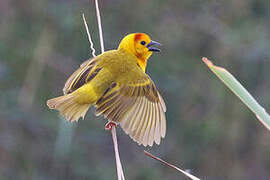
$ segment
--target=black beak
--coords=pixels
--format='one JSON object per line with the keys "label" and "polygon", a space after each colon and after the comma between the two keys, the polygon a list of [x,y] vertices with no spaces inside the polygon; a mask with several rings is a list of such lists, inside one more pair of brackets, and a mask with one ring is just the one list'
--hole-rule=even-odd
{"label": "black beak", "polygon": [[147,47],[149,51],[158,52],[162,51],[158,48],[156,47],[153,47],[153,45],[161,46],[161,44],[155,41],[151,40],[151,42],[145,47]]}

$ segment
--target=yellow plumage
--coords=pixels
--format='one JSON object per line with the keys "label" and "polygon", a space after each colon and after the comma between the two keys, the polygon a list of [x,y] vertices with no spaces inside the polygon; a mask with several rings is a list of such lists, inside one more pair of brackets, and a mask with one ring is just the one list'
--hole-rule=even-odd
{"label": "yellow plumage", "polygon": [[70,121],[78,121],[81,116],[83,119],[87,111],[92,104],[96,107],[96,115],[104,115],[108,120],[119,124],[123,129],[132,139],[140,144],[152,146],[154,142],[159,145],[162,137],[165,137],[166,131],[166,120],[165,116],[166,108],[165,104],[162,98],[150,77],[145,72],[147,61],[153,51],[160,51],[152,45],[158,45],[159,43],[152,41],[149,36],[143,33],[135,33],[127,36],[122,40],[117,50],[113,50],[107,51],[96,57],[83,63],[78,70],[73,73],[67,81],[63,90],[65,95],[46,101],[49,108],[59,110],[60,114]]}

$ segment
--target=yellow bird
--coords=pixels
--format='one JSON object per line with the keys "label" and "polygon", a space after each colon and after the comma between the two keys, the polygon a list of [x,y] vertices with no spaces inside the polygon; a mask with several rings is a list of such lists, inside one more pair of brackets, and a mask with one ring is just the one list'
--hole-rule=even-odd
{"label": "yellow bird", "polygon": [[128,35],[123,38],[117,50],[110,50],[81,64],[80,68],[71,75],[66,82],[63,91],[65,95],[48,100],[47,104],[50,109],[56,109],[69,121],[78,121],[81,116],[83,119],[87,111],[92,104],[96,107],[96,116],[104,115],[109,121],[120,125],[129,136],[140,145],[151,146],[155,143],[160,144],[161,138],[164,138],[166,133],[166,116],[165,118],[166,107],[164,101],[150,77],[145,72],[147,61],[153,52],[157,52],[161,51],[154,45],[160,45],[160,43],[151,40],[147,34],[143,33],[134,33]]}

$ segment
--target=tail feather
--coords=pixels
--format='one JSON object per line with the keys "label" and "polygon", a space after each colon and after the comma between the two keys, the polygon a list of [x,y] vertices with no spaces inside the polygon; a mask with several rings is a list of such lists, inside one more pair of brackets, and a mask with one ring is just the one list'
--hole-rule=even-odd
{"label": "tail feather", "polygon": [[78,121],[81,116],[83,120],[84,118],[84,117],[91,104],[79,104],[75,101],[75,97],[73,94],[69,94],[67,95],[66,95],[54,98],[47,101],[47,104],[50,109],[57,109],[60,113],[62,115],[69,121]]}

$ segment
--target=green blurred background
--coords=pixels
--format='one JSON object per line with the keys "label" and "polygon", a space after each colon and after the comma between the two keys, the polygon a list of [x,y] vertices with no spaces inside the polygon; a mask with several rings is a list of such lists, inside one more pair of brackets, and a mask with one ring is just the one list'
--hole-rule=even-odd
{"label": "green blurred background", "polygon": [[[270,179],[270,134],[255,117],[209,70],[201,61],[201,57],[206,56],[216,64],[225,67],[236,76],[266,110],[270,108],[270,82],[269,78],[270,56],[270,0],[147,0],[99,0],[106,50],[116,48],[119,42],[129,32],[146,32],[155,40],[162,43],[162,53],[153,55],[149,61],[147,71],[155,82],[164,98],[167,105],[167,135],[160,145],[145,149],[162,158],[185,169],[202,179],[213,180],[252,180],[256,179],[265,180]],[[96,118],[93,114],[93,109],[88,112],[85,120],[77,123],[67,123],[54,111],[48,110],[45,100],[62,94],[62,88],[69,75],[85,60],[91,57],[86,33],[81,14],[85,14],[96,49],[100,52],[94,0],[28,0],[24,1],[0,0],[0,179],[40,180],[55,179],[93,179],[98,180],[117,179],[111,134],[104,130],[105,121],[102,117]],[[145,156],[142,147],[133,142],[119,127],[118,131],[119,148],[126,178],[132,180],[163,180],[186,179],[183,175]]]}

